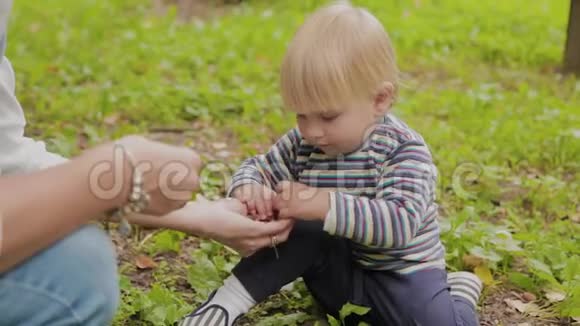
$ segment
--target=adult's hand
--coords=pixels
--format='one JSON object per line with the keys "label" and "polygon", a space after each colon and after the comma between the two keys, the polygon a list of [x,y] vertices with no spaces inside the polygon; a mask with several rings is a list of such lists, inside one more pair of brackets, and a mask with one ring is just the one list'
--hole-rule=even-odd
{"label": "adult's hand", "polygon": [[[143,183],[144,190],[150,195],[150,203],[143,213],[154,215],[162,215],[184,206],[191,198],[193,193],[199,186],[199,172],[202,164],[198,154],[193,150],[152,141],[139,136],[128,136],[118,141],[107,159],[107,156],[91,170],[91,190],[98,197],[103,198],[114,197],[120,207],[128,200],[133,170],[138,169],[144,174]],[[127,155],[133,156],[130,159]]]}
{"label": "adult's hand", "polygon": [[286,241],[293,225],[293,220],[285,220],[266,222],[255,221],[246,216],[246,206],[236,199],[224,199],[215,201],[198,200],[187,205],[174,213],[182,217],[184,223],[182,229],[186,232],[213,239],[235,250],[243,256],[249,256],[261,249],[272,245],[272,237],[276,237],[276,243],[281,243]]}

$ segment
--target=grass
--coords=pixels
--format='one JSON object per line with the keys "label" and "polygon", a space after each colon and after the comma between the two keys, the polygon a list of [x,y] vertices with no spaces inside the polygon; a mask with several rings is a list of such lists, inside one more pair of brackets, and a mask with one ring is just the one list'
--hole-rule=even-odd
{"label": "grass", "polygon": [[[526,305],[522,312],[538,323],[553,317],[565,324],[566,317],[580,316],[580,241],[579,236],[580,80],[558,74],[563,51],[569,1],[530,1],[478,2],[459,0],[354,0],[374,11],[392,35],[405,83],[394,111],[423,135],[431,146],[441,173],[439,197],[449,270],[473,269],[488,283],[481,311],[483,321],[497,315],[494,304],[507,311],[514,308],[492,299],[501,291],[534,294],[536,306]],[[57,0],[48,2],[18,2],[14,4],[7,55],[12,59],[17,75],[17,92],[29,120],[27,134],[45,139],[51,149],[64,155],[75,155],[85,147],[130,133],[149,133],[157,127],[188,131],[177,135],[178,142],[196,146],[206,142],[213,151],[228,149],[224,157],[231,165],[265,147],[294,123],[283,111],[277,89],[277,71],[286,44],[305,15],[324,1],[248,1],[187,25],[176,24],[173,11],[163,18],[152,15],[150,1],[124,0]],[[225,277],[238,258],[218,244],[170,231],[152,233],[144,242],[128,241],[122,249],[120,268],[123,299],[115,324],[170,325],[196,304]],[[303,285],[298,283],[295,289],[276,296],[252,311],[246,322],[253,325],[300,324],[320,318]],[[153,256],[158,265],[150,270],[140,270],[133,262],[137,254]],[[205,177],[204,190],[212,195],[220,195],[224,187],[209,173]],[[500,315],[499,324],[510,324],[510,318]]]}

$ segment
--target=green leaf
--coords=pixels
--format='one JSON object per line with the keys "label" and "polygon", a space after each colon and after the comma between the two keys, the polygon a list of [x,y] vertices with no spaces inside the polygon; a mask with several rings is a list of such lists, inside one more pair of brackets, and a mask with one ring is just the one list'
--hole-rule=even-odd
{"label": "green leaf", "polygon": [[344,321],[346,317],[352,314],[355,314],[360,316],[364,315],[370,311],[370,308],[362,306],[355,305],[351,303],[346,303],[341,309],[339,313],[341,320]]}
{"label": "green leaf", "polygon": [[148,321],[156,325],[171,325],[179,320],[184,315],[192,309],[192,307],[183,301],[178,294],[157,283],[154,283],[150,291],[141,296],[140,301],[140,311],[139,315],[142,320]]}
{"label": "green leaf", "polygon": [[507,275],[510,281],[510,282],[517,286],[526,290],[531,291],[534,289],[535,285],[533,279],[527,275],[522,273],[516,272],[512,272]]}
{"label": "green leaf", "polygon": [[119,286],[122,291],[126,291],[130,290],[133,286],[131,283],[131,282],[130,278],[124,275],[121,275],[119,278]]}
{"label": "green leaf", "polygon": [[534,259],[529,259],[528,261],[528,265],[532,271],[534,275],[535,275],[540,278],[553,284],[559,285],[559,283],[555,278],[549,266],[542,262],[538,260]]}
{"label": "green leaf", "polygon": [[501,261],[502,257],[496,252],[493,250],[489,249],[485,249],[481,247],[475,247],[470,250],[470,254],[477,256],[493,263],[497,263],[497,262]]}
{"label": "green leaf", "polygon": [[152,308],[152,309],[149,313],[145,314],[144,319],[154,324],[155,325],[164,325],[166,320],[167,311],[167,307],[163,306],[156,306]]}
{"label": "green leaf", "polygon": [[580,281],[580,256],[572,256],[567,259],[566,264],[564,268],[561,273],[561,274],[564,279],[564,280],[571,281],[575,280]]}
{"label": "green leaf", "polygon": [[332,316],[327,314],[327,319],[329,323],[330,326],[341,326],[341,322]]}
{"label": "green leaf", "polygon": [[180,250],[181,240],[185,239],[185,234],[181,232],[170,230],[164,230],[159,232],[153,236],[153,241],[152,245],[148,249],[150,254],[170,251],[175,252],[179,252]]}
{"label": "green leaf", "polygon": [[521,241],[515,240],[508,233],[496,232],[496,238],[491,240],[495,247],[501,250],[506,251],[512,253],[519,253],[524,250],[520,247]]}
{"label": "green leaf", "polygon": [[187,279],[192,288],[195,289],[196,293],[199,298],[205,298],[215,289],[222,285],[222,280],[219,271],[211,260],[207,256],[203,251],[196,251],[193,255],[193,260],[194,262],[188,269]]}
{"label": "green leaf", "polygon": [[252,325],[256,326],[271,326],[284,325],[291,326],[302,325],[306,321],[307,321],[313,318],[311,316],[303,312],[299,312],[293,313],[287,314],[279,313],[263,318],[256,323]]}

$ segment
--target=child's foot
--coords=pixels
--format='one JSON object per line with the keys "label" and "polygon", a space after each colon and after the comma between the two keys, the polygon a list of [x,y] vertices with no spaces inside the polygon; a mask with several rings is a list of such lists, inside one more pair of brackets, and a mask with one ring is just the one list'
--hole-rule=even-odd
{"label": "child's foot", "polygon": [[450,286],[450,291],[451,295],[456,297],[460,297],[467,300],[475,307],[476,307],[480,297],[483,286],[481,281],[478,276],[472,273],[468,272],[454,272],[448,274],[448,282]]}
{"label": "child's foot", "polygon": [[214,291],[209,296],[208,300],[190,314],[185,317],[180,323],[179,326],[228,326],[233,325],[234,321],[231,317],[237,318],[237,316],[231,316],[225,308],[216,304],[211,304],[212,299],[215,297],[216,291]]}
{"label": "child's foot", "polygon": [[214,291],[209,296],[208,300],[190,314],[185,317],[180,323],[179,326],[195,326],[199,325],[216,326],[226,326],[230,325],[230,317],[227,311],[222,307],[218,305],[211,305],[209,304],[215,295],[216,291]]}
{"label": "child's foot", "polygon": [[182,326],[232,326],[238,318],[248,311],[255,303],[251,296],[246,290],[236,277],[232,275],[225,280],[224,285],[217,290],[211,293],[207,301],[184,318],[179,325]]}

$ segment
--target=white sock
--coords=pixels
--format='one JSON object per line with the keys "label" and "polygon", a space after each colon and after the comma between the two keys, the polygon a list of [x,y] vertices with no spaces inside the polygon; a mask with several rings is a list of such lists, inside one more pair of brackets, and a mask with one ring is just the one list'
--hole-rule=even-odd
{"label": "white sock", "polygon": [[224,281],[224,285],[219,289],[217,291],[212,302],[222,306],[225,308],[235,316],[247,313],[256,303],[255,301],[242,284],[233,274]]}
{"label": "white sock", "polygon": [[224,281],[224,285],[214,292],[205,303],[189,315],[181,322],[180,326],[231,326],[239,316],[248,312],[256,303],[252,297],[238,279],[233,274]]}
{"label": "white sock", "polygon": [[472,273],[468,272],[454,272],[448,274],[448,283],[450,286],[450,294],[456,297],[460,297],[467,300],[476,308],[480,297],[483,286],[481,281],[478,276]]}

